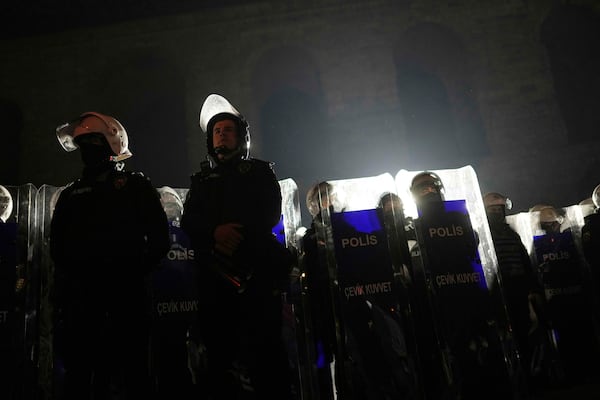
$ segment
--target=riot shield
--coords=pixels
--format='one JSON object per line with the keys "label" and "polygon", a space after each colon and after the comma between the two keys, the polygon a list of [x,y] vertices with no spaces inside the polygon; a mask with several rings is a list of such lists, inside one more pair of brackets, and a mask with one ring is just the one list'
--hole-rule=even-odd
{"label": "riot shield", "polygon": [[[313,386],[309,360],[310,356],[306,344],[310,330],[303,297],[301,272],[297,262],[292,269],[287,290],[282,293],[282,307],[283,319],[282,334],[293,376],[292,384],[297,399],[312,399]],[[297,261],[300,251],[300,245],[298,235],[301,219],[297,185],[292,178],[279,180],[282,199],[282,214],[279,222],[273,229],[273,234],[277,237],[278,241],[287,247]]]}
{"label": "riot shield", "polygon": [[550,332],[550,338],[565,378],[565,384],[580,383],[599,378],[600,372],[596,361],[600,355],[600,346],[597,317],[594,300],[592,281],[589,268],[583,256],[581,245],[581,233],[583,214],[579,205],[562,208],[552,207],[529,213],[532,233],[532,257],[544,292],[545,306],[543,323],[547,325]]}
{"label": "riot shield", "polygon": [[0,389],[5,398],[32,398],[36,389],[32,383],[35,379],[38,350],[37,341],[37,334],[39,295],[39,270],[33,260],[34,236],[36,228],[35,209],[35,187],[30,184],[18,186],[0,186],[0,338]]}
{"label": "riot shield", "polygon": [[298,189],[297,185],[293,179],[287,178],[279,181],[280,188],[282,196],[282,215],[279,223],[273,230],[281,243],[285,244],[288,249],[298,249],[299,245],[298,242],[297,231],[301,223],[301,216],[298,195]]}
{"label": "riot shield", "polygon": [[585,217],[590,214],[588,206],[582,205],[570,205],[572,206],[564,207],[562,212],[565,218],[565,223],[571,231],[575,245],[580,257],[580,262],[585,265],[586,261],[583,254],[582,237],[582,230],[585,223]]}
{"label": "riot shield", "polygon": [[38,190],[36,195],[38,227],[36,237],[35,259],[40,271],[40,281],[39,338],[38,383],[40,390],[40,399],[48,400],[60,396],[62,392],[63,372],[60,346],[55,349],[55,334],[60,338],[61,331],[60,326],[55,326],[55,316],[52,299],[54,288],[54,265],[50,255],[50,225],[57,200],[64,187],[59,187],[48,185],[43,185]]}
{"label": "riot shield", "polygon": [[428,398],[459,398],[468,399],[481,398],[515,399],[523,394],[522,377],[518,352],[512,334],[498,270],[497,260],[476,174],[470,165],[459,169],[430,171],[440,176],[445,192],[445,198],[433,203],[415,204],[410,189],[412,179],[421,171],[400,170],[396,176],[398,192],[406,205],[407,213],[413,218],[417,240],[413,252],[415,285],[419,291],[417,306],[421,357],[424,361],[424,379]]}
{"label": "riot shield", "polygon": [[[182,397],[191,393],[193,384],[199,384],[202,374],[200,364],[192,362],[200,359],[204,355],[196,350],[202,349],[202,344],[192,333],[197,319],[198,305],[198,293],[194,253],[188,237],[180,227],[180,221],[183,211],[183,201],[188,190],[164,186],[157,189],[169,223],[169,235],[171,239],[171,247],[166,256],[161,260],[158,270],[154,271],[151,276],[152,318],[153,323],[151,336],[152,360],[152,368],[160,398],[169,395]],[[188,349],[194,350],[188,354]]]}
{"label": "riot shield", "polygon": [[514,231],[516,231],[519,235],[523,244],[528,251],[530,256],[533,243],[534,232],[533,230],[535,224],[531,222],[532,218],[530,212],[522,212],[515,214],[506,216],[506,221]]}
{"label": "riot shield", "polygon": [[[322,314],[324,318],[331,316],[332,320],[328,321],[332,330],[335,392],[339,398],[349,399],[356,398],[384,399],[389,398],[420,398],[416,352],[406,286],[407,282],[406,265],[409,261],[400,255],[408,253],[395,250],[407,244],[404,236],[398,236],[398,232],[405,232],[400,218],[393,218],[394,212],[398,217],[402,211],[401,206],[393,201],[397,198],[393,178],[389,173],[378,176],[327,182],[327,187],[319,190],[321,233],[319,238],[324,249],[319,254],[320,267],[327,273],[326,288],[308,288],[309,292],[327,295],[329,300],[318,299],[320,305],[331,308],[331,314]],[[394,205],[384,205],[386,199]]]}

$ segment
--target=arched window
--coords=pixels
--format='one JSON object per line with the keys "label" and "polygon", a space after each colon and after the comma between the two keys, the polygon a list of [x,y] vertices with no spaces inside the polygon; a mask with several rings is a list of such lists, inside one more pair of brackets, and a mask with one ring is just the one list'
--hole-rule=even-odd
{"label": "arched window", "polygon": [[328,171],[323,171],[321,165],[327,165],[331,155],[330,138],[323,103],[319,74],[311,55],[299,47],[290,46],[272,49],[260,57],[255,69],[254,76],[255,91],[259,106],[259,119],[256,130],[260,135],[259,150],[258,155],[275,163],[275,172],[279,178],[293,178],[297,184],[302,197],[310,185],[320,179]]}
{"label": "arched window", "polygon": [[547,51],[559,105],[568,133],[570,143],[578,143],[584,141],[597,140],[600,129],[600,17],[594,11],[583,6],[564,5],[554,9],[544,21],[541,27],[541,39]]}
{"label": "arched window", "polygon": [[443,26],[427,23],[423,23],[407,30],[396,47],[394,57],[396,66],[398,94],[406,129],[409,158],[407,167],[417,169],[434,169],[459,167],[467,164],[476,165],[481,157],[489,153],[487,142],[470,77],[466,51],[456,34]]}

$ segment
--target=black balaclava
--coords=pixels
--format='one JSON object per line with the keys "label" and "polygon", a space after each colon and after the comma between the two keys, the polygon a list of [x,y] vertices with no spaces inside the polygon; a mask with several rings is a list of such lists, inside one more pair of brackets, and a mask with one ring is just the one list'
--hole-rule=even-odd
{"label": "black balaclava", "polygon": [[103,134],[99,133],[90,133],[75,137],[74,141],[80,149],[82,161],[84,165],[84,172],[93,174],[111,168],[115,164],[111,161],[111,157],[115,155]]}
{"label": "black balaclava", "polygon": [[505,206],[501,206],[501,212],[498,212],[486,211],[487,218],[490,224],[491,225],[495,225],[502,224],[506,222],[506,208]]}
{"label": "black balaclava", "polygon": [[[439,177],[435,173],[428,171],[424,171],[415,176],[412,181],[410,190],[418,207],[443,204],[444,200],[444,187]],[[423,194],[420,193],[425,186],[431,187],[434,191]]]}

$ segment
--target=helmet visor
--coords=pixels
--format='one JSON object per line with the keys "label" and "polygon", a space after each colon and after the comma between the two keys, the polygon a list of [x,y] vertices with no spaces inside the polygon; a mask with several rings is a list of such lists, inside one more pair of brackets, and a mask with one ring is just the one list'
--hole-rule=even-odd
{"label": "helmet visor", "polygon": [[80,136],[95,133],[93,134],[98,134],[108,137],[109,128],[105,122],[100,118],[92,114],[84,114],[75,120],[58,127],[56,133],[59,141],[66,151],[73,151],[79,147],[74,139]]}

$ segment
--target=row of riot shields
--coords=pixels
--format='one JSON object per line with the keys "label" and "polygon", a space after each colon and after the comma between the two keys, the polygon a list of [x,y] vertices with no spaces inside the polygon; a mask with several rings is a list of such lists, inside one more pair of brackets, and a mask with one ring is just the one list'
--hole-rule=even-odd
{"label": "row of riot shields", "polygon": [[35,205],[36,188],[30,184],[18,186],[0,186],[0,398],[26,398],[31,392],[31,382],[35,374],[35,367],[38,315],[39,294],[38,289],[40,280],[38,265],[33,262],[35,237],[36,230]]}
{"label": "row of riot shields", "polygon": [[[55,314],[52,306],[54,266],[49,253],[50,226],[55,204],[64,187],[44,185],[39,189],[29,184],[21,186],[0,186],[0,399],[53,399],[62,397],[64,374],[62,362],[61,327],[56,325]],[[151,300],[149,311],[152,316],[151,347],[150,351],[152,372],[158,394],[170,396],[201,394],[206,362],[205,351],[198,329],[197,311],[199,306],[193,250],[186,235],[179,226],[188,189],[165,186],[157,189],[168,218],[171,248],[149,281]],[[297,187],[293,179],[280,180],[283,211],[280,222],[272,231],[281,242],[297,253],[296,231],[300,221]],[[294,286],[290,284],[290,291],[282,296],[286,323],[282,330],[290,356],[290,364],[295,370],[297,392],[301,393],[302,379],[308,375],[299,371],[308,362],[299,363],[297,327],[299,321],[295,316]]]}
{"label": "row of riot shields", "polygon": [[[475,171],[469,166],[458,169],[436,171],[445,186],[445,199],[435,206],[418,208],[409,191],[410,182],[419,171],[400,170],[397,174],[323,182],[315,193],[318,207],[310,227],[303,233],[297,187],[292,179],[281,180],[282,217],[272,233],[298,257],[284,295],[282,336],[287,347],[297,400],[364,399],[525,399],[528,387],[519,354],[509,318],[496,256]],[[22,185],[1,187],[0,298],[1,398],[55,399],[61,395],[63,374],[59,344],[60,327],[53,324],[53,267],[49,254],[50,226],[54,205],[63,187]],[[595,303],[589,302],[589,270],[581,258],[582,209],[574,206],[560,210],[562,226],[558,233],[541,232],[539,212],[523,213],[508,217],[508,221],[519,234],[535,262],[547,305],[537,316],[541,338],[536,360],[543,371],[558,379],[591,368],[596,341]],[[207,361],[196,315],[199,306],[193,250],[179,224],[187,189],[164,187],[158,189],[170,223],[171,249],[150,281],[152,300],[150,308],[153,319],[151,343],[152,369],[159,393],[202,393]],[[589,363],[576,362],[585,355]]]}
{"label": "row of riot shields", "polygon": [[433,207],[417,209],[409,190],[410,182],[419,171],[400,170],[394,179],[389,173],[372,177],[322,182],[315,193],[320,206],[301,245],[301,315],[305,355],[299,358],[311,362],[301,370],[306,373],[303,399],[471,399],[480,398],[515,399],[524,397],[525,391],[518,350],[514,341],[504,301],[495,252],[475,172],[468,166],[460,169],[434,171],[440,176],[446,189],[446,199]]}
{"label": "row of riot shields", "polygon": [[300,245],[300,298],[297,304],[301,350],[299,360],[303,377],[303,398],[318,399],[515,399],[528,398],[543,385],[550,389],[565,383],[589,382],[599,375],[595,360],[600,356],[598,334],[598,275],[583,258],[582,237],[590,242],[590,233],[584,226],[589,210],[580,205],[557,209],[559,229],[548,232],[544,212],[534,211],[510,216],[506,219],[528,249],[543,298],[541,303],[528,298],[532,327],[529,337],[531,348],[520,349],[507,307],[507,293],[502,278],[476,175],[470,165],[459,169],[432,171],[439,175],[445,188],[444,202],[417,207],[409,190],[412,179],[421,171],[400,170],[394,178],[388,174],[372,177],[322,182],[317,186],[314,194],[318,207]]}
{"label": "row of riot shields", "polygon": [[586,222],[597,219],[598,214],[591,214],[586,206],[574,205],[565,208],[544,207],[540,210],[520,213],[507,217],[507,221],[520,236],[530,255],[544,300],[543,306],[535,305],[531,311],[535,323],[533,331],[535,340],[533,344],[533,355],[530,366],[534,377],[546,384],[565,385],[588,383],[597,379],[600,373],[597,361],[600,356],[600,337],[598,270],[591,257],[584,250],[582,231],[587,230]]}

